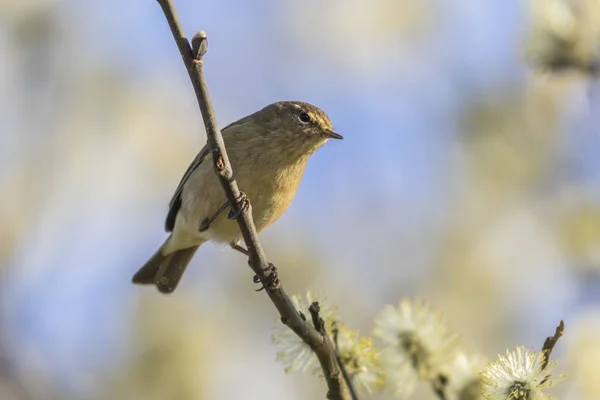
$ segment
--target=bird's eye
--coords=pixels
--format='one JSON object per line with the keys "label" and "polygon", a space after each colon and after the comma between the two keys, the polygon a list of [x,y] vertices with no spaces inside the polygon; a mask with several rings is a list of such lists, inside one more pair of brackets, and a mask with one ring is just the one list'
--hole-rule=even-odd
{"label": "bird's eye", "polygon": [[307,123],[311,121],[311,119],[310,115],[305,112],[302,112],[299,116],[300,121],[304,123]]}

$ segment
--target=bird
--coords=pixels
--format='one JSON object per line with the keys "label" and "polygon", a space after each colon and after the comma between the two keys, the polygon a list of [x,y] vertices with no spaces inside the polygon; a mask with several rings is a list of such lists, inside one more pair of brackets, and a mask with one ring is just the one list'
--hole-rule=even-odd
{"label": "bird", "polygon": [[[309,159],[328,139],[344,139],[341,135],[335,132],[330,119],[324,111],[314,105],[299,101],[279,101],[266,106],[260,110],[226,126],[221,130],[227,154],[240,189],[252,205],[252,215],[257,231],[260,232],[275,222],[289,207],[295,195]],[[206,144],[191,163],[181,179],[170,202],[164,229],[170,234],[162,245],[155,253],[135,274],[131,280],[135,284],[155,285],[160,293],[171,294],[176,288],[189,263],[200,246],[208,241],[230,245],[234,249],[247,253],[239,244],[242,237],[237,223],[221,211],[228,205],[225,193],[213,168],[212,153]]]}

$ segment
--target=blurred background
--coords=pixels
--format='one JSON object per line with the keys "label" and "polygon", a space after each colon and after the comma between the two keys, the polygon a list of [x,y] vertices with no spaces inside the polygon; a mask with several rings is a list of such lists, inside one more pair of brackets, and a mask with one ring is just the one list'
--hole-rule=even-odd
{"label": "blurred background", "polygon": [[[312,158],[292,208],[260,237],[289,294],[309,290],[326,296],[349,326],[369,335],[377,311],[406,297],[419,297],[446,315],[450,326],[462,335],[464,348],[492,359],[519,344],[537,350],[562,318],[567,332],[556,348],[560,371],[570,374],[553,392],[566,399],[600,399],[597,366],[600,360],[600,86],[590,73],[600,36],[600,7],[596,0],[455,0],[207,1],[177,0],[176,5],[189,37],[199,28],[207,31],[210,42],[205,71],[221,127],[276,100],[304,100],[325,109],[345,141],[328,143]],[[207,244],[197,254],[177,291],[167,298],[151,288],[130,285],[131,276],[163,242],[167,204],[183,172],[206,139],[191,85],[159,5],[154,1],[0,0],[0,399],[324,399],[326,386],[310,375],[285,374],[269,338],[277,313],[265,294],[255,292],[245,258],[229,249]],[[432,399],[429,388],[423,387],[413,398]],[[541,68],[532,69],[527,60],[534,60]]]}

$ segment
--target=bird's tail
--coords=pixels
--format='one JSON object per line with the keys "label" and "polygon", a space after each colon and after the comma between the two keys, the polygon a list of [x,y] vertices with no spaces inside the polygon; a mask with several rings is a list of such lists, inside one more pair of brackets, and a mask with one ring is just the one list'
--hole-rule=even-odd
{"label": "bird's tail", "polygon": [[170,253],[165,254],[170,237],[165,242],[143,267],[141,267],[133,277],[132,282],[136,284],[155,284],[160,292],[167,294],[173,292],[176,288],[186,268],[199,246],[198,245],[187,248],[176,250]]}

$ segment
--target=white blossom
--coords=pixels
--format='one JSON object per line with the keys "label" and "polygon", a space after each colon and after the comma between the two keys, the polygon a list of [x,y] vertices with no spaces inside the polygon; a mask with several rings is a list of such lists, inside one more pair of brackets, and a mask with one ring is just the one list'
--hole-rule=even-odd
{"label": "white blossom", "polygon": [[527,351],[524,347],[519,347],[513,352],[508,352],[506,357],[500,355],[498,361],[489,365],[482,375],[483,391],[483,398],[487,400],[545,400],[551,398],[543,391],[549,387],[555,382],[551,379],[551,373],[556,364],[556,360],[549,362],[546,368],[542,369],[545,358],[544,353]]}
{"label": "white blossom", "polygon": [[356,388],[362,395],[371,394],[383,385],[383,381],[379,353],[375,348],[370,337],[360,337],[358,333],[342,325],[338,327],[337,336],[337,340],[338,352],[346,370],[351,377]]}
{"label": "white blossom", "polygon": [[481,398],[481,372],[485,369],[486,365],[485,358],[479,355],[467,355],[464,353],[457,353],[452,364],[444,371],[448,379],[447,394],[449,399],[462,400],[477,400]]}
{"label": "white blossom", "polygon": [[382,365],[386,375],[386,383],[394,390],[397,395],[405,397],[411,393],[419,380],[432,380],[444,365],[451,362],[457,337],[446,326],[440,314],[430,311],[423,303],[416,301],[403,300],[398,307],[388,306],[376,317],[373,333],[374,338],[378,340],[382,353],[381,357]]}

